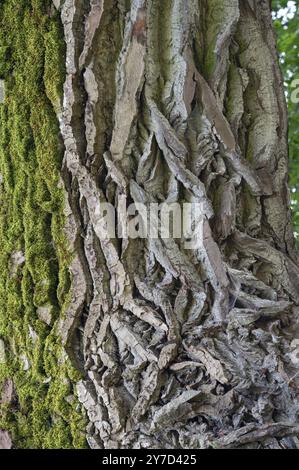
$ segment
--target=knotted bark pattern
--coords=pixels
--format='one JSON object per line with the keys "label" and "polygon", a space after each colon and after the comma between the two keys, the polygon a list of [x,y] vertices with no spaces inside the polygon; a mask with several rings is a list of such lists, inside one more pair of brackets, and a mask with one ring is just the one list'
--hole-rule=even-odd
{"label": "knotted bark pattern", "polygon": [[[87,431],[89,445],[94,448],[174,448],[239,447],[292,448],[298,445],[297,394],[298,370],[292,349],[298,328],[299,302],[299,271],[290,218],[287,182],[287,117],[268,1],[236,0],[133,0],[129,3],[122,0],[66,0],[55,5],[60,8],[67,48],[67,69],[63,107],[59,116],[65,148],[63,175],[66,192],[67,233],[75,255],[70,269],[73,276],[72,295],[67,315],[59,327],[65,347],[85,377],[77,386],[79,398],[86,408],[89,420]],[[203,218],[198,226],[199,249],[186,251],[183,239],[115,239],[104,237],[99,219],[100,205],[107,201],[117,207],[124,201],[130,202],[200,202]]]}

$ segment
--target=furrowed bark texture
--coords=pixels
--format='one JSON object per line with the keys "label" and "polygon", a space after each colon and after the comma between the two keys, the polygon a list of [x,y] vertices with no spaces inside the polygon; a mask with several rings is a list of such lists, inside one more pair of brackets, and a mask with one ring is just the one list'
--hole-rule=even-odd
{"label": "furrowed bark texture", "polygon": [[[298,331],[299,279],[298,258],[293,239],[287,183],[287,115],[268,0],[131,0],[66,0],[54,3],[60,8],[67,48],[67,70],[63,106],[59,116],[65,148],[63,174],[67,197],[68,235],[74,254],[71,270],[73,281],[69,309],[60,326],[61,337],[68,352],[85,377],[77,386],[79,398],[88,413],[87,439],[91,448],[204,448],[209,447],[290,448],[298,446],[298,369],[292,355]],[[200,249],[184,250],[183,239],[103,239],[99,217],[101,203],[110,202],[117,208],[122,202],[201,202],[203,217],[198,229]]]}

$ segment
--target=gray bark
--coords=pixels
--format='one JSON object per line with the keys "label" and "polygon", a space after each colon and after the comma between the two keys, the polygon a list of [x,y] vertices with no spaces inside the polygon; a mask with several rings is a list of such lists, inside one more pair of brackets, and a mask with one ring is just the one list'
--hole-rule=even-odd
{"label": "gray bark", "polygon": [[[67,47],[67,69],[63,105],[59,116],[65,149],[63,176],[66,193],[67,234],[74,253],[72,266],[72,296],[67,314],[60,325],[60,333],[66,349],[85,378],[77,386],[79,399],[85,406],[89,421],[86,435],[92,448],[204,448],[209,447],[290,448],[298,446],[298,365],[291,358],[298,331],[299,301],[299,270],[292,229],[287,182],[287,115],[268,0],[131,0],[66,0],[54,3],[61,11]],[[200,201],[203,209],[202,242],[199,250],[185,250],[181,240],[102,239],[98,215],[101,203],[110,201],[116,208],[125,197],[126,202]]]}

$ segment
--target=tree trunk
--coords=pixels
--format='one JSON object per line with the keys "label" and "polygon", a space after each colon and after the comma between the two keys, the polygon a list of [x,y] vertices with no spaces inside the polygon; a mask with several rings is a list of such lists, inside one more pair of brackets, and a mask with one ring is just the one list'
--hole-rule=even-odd
{"label": "tree trunk", "polygon": [[[88,441],[91,447],[107,448],[294,447],[298,442],[296,383],[295,337],[298,327],[299,282],[298,257],[294,246],[287,183],[287,115],[268,0],[208,0],[134,0],[130,2],[111,0],[65,0],[61,12],[67,47],[67,69],[61,125],[65,148],[64,175],[70,206],[71,233],[76,255],[71,268],[74,276],[72,301],[61,331],[69,352],[77,349],[76,360],[87,376],[78,386],[78,394],[88,413]],[[126,203],[196,202],[201,203],[200,248],[186,251],[181,239],[103,239],[98,218],[100,203],[109,202],[117,208],[125,197]],[[79,323],[83,328],[82,336],[77,334]]]}
{"label": "tree trunk", "polygon": [[[73,363],[85,376],[77,385],[78,397],[88,414],[87,439],[91,448],[203,448],[212,447],[287,448],[298,447],[298,361],[299,279],[298,258],[292,231],[288,185],[287,114],[272,25],[269,0],[66,0],[52,2],[60,9],[66,45],[66,75],[63,102],[58,114],[65,151],[62,172],[66,198],[66,232],[73,254],[70,268],[72,283],[68,307],[58,326],[58,332]],[[198,203],[201,208],[196,234],[199,245],[194,249],[186,249],[185,238],[127,238],[103,236],[101,208],[107,201],[117,209],[124,204],[141,203],[148,207],[153,203]]]}

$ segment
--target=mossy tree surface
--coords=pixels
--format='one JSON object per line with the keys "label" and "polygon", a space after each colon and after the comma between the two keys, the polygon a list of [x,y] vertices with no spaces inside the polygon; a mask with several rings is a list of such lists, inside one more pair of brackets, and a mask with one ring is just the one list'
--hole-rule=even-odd
{"label": "mossy tree surface", "polygon": [[[81,447],[85,445],[83,416],[73,391],[73,383],[80,377],[71,365],[61,346],[61,342],[57,335],[56,326],[68,302],[68,293],[71,280],[68,269],[72,256],[64,232],[64,193],[60,174],[63,152],[56,113],[60,106],[65,75],[63,34],[59,16],[48,0],[5,0],[0,3],[0,76],[5,82],[6,100],[0,107],[0,170],[2,177],[0,193],[0,338],[4,341],[6,353],[6,363],[0,365],[1,387],[9,377],[14,383],[16,398],[12,406],[1,405],[0,427],[7,429],[11,432],[15,446],[29,448],[68,448]],[[39,317],[39,311],[46,311],[50,320],[46,323]],[[25,259],[15,264],[14,257],[16,253]]]}

